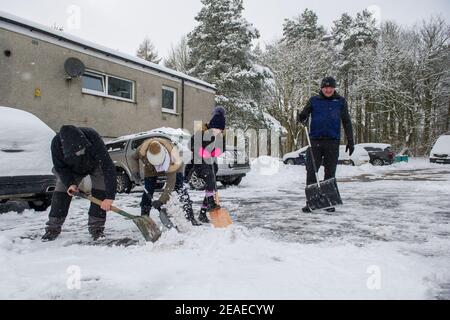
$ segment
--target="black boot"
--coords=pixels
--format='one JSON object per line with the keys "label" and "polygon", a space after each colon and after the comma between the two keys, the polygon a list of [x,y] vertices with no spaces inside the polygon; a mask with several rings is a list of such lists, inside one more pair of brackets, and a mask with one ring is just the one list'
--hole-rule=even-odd
{"label": "black boot", "polygon": [[92,237],[93,241],[98,241],[98,240],[106,238],[104,233],[104,229],[98,228],[99,229],[94,229],[90,230],[90,233]]}
{"label": "black boot", "polygon": [[141,207],[141,216],[145,216],[148,217],[150,216],[151,208],[152,207]]}
{"label": "black boot", "polygon": [[207,210],[204,208],[202,208],[199,216],[199,220],[203,223],[208,224],[210,223],[210,221],[207,216]]}
{"label": "black boot", "polygon": [[59,236],[61,232],[59,229],[59,231],[55,229],[48,229],[44,235],[43,234],[42,241],[44,242],[48,242],[55,241]]}
{"label": "black boot", "polygon": [[302,209],[303,213],[312,213],[312,210],[308,207],[310,206],[306,206]]}
{"label": "black boot", "polygon": [[218,205],[217,204],[214,197],[212,196],[208,197],[205,197],[203,204],[207,207],[206,210],[207,211],[211,211],[222,208]]}

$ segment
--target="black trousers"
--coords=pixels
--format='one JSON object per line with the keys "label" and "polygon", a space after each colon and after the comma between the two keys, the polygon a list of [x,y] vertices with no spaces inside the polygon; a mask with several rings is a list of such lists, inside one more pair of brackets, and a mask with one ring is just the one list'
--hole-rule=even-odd
{"label": "black trousers", "polygon": [[[57,178],[56,188],[53,194],[51,208],[49,215],[49,219],[47,223],[47,231],[53,230],[61,232],[61,228],[67,218],[72,199],[67,193],[68,186],[64,185],[55,170],[54,173]],[[104,230],[107,213],[101,209],[98,205],[91,203],[89,210],[89,220],[88,225],[90,233],[96,230]],[[106,199],[106,195],[103,172],[99,166],[90,175],[92,186],[91,195],[102,201]],[[80,185],[85,177],[80,176],[75,178],[77,185]]]}
{"label": "black trousers", "polygon": [[206,183],[206,191],[215,191],[217,188],[216,180],[216,176],[218,169],[218,165],[216,164],[208,164],[204,163],[202,164],[198,164],[194,165],[194,169],[199,177],[201,177]]}
{"label": "black trousers", "polygon": [[339,156],[340,150],[340,141],[336,140],[316,140],[312,139],[311,142],[312,148],[309,149],[307,155],[306,167],[307,171],[307,185],[317,184],[312,158],[314,156],[317,172],[323,164],[325,171],[325,175],[324,180],[335,178]]}

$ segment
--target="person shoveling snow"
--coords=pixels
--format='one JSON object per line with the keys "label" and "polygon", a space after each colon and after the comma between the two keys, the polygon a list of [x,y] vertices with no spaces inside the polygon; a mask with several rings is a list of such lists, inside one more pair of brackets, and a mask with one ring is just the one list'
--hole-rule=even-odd
{"label": "person shoveling snow", "polygon": [[[183,171],[184,165],[178,149],[170,140],[162,138],[150,138],[143,143],[136,151],[132,158],[135,160],[130,166],[137,181],[141,181],[139,161],[143,163],[145,178],[145,185],[141,203],[141,215],[148,217],[152,208],[159,210],[161,222],[169,229],[176,228],[170,220],[168,216],[167,211],[164,207],[170,199],[171,193],[175,190],[178,194],[184,210],[186,219],[190,221],[192,225],[197,226],[201,225],[195,218],[190,197],[186,187],[184,185],[184,180]],[[156,188],[159,176],[167,176],[167,182],[162,194],[158,200],[153,200],[153,196]]]}
{"label": "person shoveling snow", "polygon": [[[308,201],[306,207],[303,208],[303,212],[308,213],[318,209],[325,209],[330,212],[335,212],[334,204],[341,204],[340,197],[335,178],[338,161],[341,135],[341,122],[343,123],[344,129],[348,143],[346,151],[352,155],[355,149],[351,119],[349,113],[346,99],[339,95],[336,90],[336,80],[330,76],[322,80],[321,90],[318,96],[312,97],[302,112],[298,114],[298,121],[307,127],[309,118],[311,115],[310,146],[307,155],[307,185],[306,192]],[[324,201],[324,193],[323,189],[330,189],[337,199],[334,201]],[[322,184],[318,180],[318,170],[323,164],[325,168],[325,180]]]}
{"label": "person shoveling snow", "polygon": [[51,208],[45,234],[41,239],[45,241],[53,241],[60,235],[62,227],[68,214],[73,195],[79,191],[78,187],[86,176],[90,176],[92,183],[92,196],[102,201],[101,205],[92,203],[89,210],[89,232],[95,241],[104,237],[104,233],[106,218],[106,212],[110,211],[116,195],[116,169],[99,134],[92,128],[78,128],[74,126],[63,126],[60,131],[54,138],[51,145],[53,163],[54,167],[53,171],[57,178],[56,188],[52,198]]}

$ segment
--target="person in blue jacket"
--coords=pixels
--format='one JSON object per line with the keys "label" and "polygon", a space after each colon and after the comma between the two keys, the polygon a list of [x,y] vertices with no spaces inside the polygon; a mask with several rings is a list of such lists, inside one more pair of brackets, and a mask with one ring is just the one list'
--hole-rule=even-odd
{"label": "person in blue jacket", "polygon": [[[323,164],[325,171],[325,180],[335,178],[339,156],[341,135],[341,122],[343,125],[347,141],[346,152],[353,154],[355,147],[353,135],[353,129],[346,99],[338,94],[336,90],[336,80],[331,77],[327,77],[322,81],[320,94],[311,98],[302,112],[298,114],[298,121],[306,126],[311,116],[310,136],[312,147],[312,151],[316,165],[318,171]],[[306,167],[307,171],[307,185],[311,185],[316,183],[315,171],[312,161],[311,149],[308,151]],[[302,211],[306,213],[311,212],[307,205]],[[334,208],[328,211],[335,212]]]}

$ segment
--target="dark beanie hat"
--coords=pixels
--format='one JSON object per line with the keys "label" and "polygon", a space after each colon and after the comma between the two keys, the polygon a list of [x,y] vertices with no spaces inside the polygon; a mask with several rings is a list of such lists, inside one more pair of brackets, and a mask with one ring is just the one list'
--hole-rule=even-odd
{"label": "dark beanie hat", "polygon": [[224,108],[219,106],[214,109],[212,116],[213,116],[209,124],[209,129],[216,129],[225,130],[226,124],[226,112]]}
{"label": "dark beanie hat", "polygon": [[337,86],[336,80],[332,77],[327,77],[322,80],[321,88],[329,87],[336,88]]}

